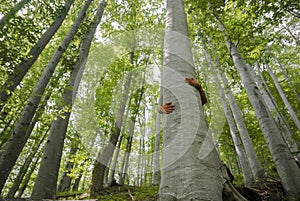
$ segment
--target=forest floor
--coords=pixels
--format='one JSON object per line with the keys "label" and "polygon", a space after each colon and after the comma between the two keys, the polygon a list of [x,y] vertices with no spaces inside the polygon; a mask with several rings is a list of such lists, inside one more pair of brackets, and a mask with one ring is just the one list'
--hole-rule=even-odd
{"label": "forest floor", "polygon": [[[158,186],[148,186],[142,187],[132,186],[128,186],[120,186],[108,187],[103,190],[101,195],[97,199],[98,201],[156,201],[158,197],[157,192],[158,194]],[[262,184],[249,188],[240,187],[236,187],[239,192],[246,198],[250,201],[282,201],[286,200],[282,186],[279,182],[274,182],[267,181]],[[88,194],[80,192],[76,193],[73,194],[63,195],[58,196],[60,200],[88,200]]]}

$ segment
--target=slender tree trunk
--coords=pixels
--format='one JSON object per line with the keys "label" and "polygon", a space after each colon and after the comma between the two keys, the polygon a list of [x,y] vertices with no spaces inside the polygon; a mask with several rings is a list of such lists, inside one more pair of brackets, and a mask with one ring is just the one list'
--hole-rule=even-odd
{"label": "slender tree trunk", "polygon": [[111,131],[111,135],[108,144],[104,149],[102,153],[98,155],[96,162],[95,162],[93,171],[92,176],[91,193],[91,197],[96,197],[100,192],[103,187],[103,183],[104,179],[105,171],[109,166],[109,162],[111,159],[117,143],[119,137],[123,122],[124,113],[126,105],[128,98],[129,90],[132,77],[132,72],[129,72],[125,85],[122,97],[121,104],[118,111],[115,124]]}
{"label": "slender tree trunk", "polygon": [[[280,133],[260,93],[258,88],[255,83],[250,73],[246,64],[237,48],[234,43],[225,38],[225,42],[228,49],[235,65],[240,75],[242,81],[244,85],[249,99],[255,111],[255,113],[266,140],[277,169],[277,171],[281,179],[284,188],[287,194],[290,199],[296,198],[300,196],[300,172],[298,167]],[[224,26],[223,28],[218,18],[217,17],[221,30],[224,31]]]}
{"label": "slender tree trunk", "polygon": [[[259,160],[253,144],[248,132],[245,122],[244,123],[242,112],[238,105],[236,100],[229,86],[228,81],[226,77],[221,71],[220,69],[217,69],[220,76],[224,85],[226,96],[228,99],[231,110],[236,123],[237,128],[240,134],[240,135],[244,148],[249,160],[249,164],[251,168],[255,181],[262,181],[264,177],[265,172]],[[220,66],[218,59],[215,54],[215,59],[217,66]],[[214,54],[214,49],[213,48],[213,52]]]}
{"label": "slender tree trunk", "polygon": [[289,102],[287,98],[278,81],[275,75],[267,63],[265,63],[266,68],[268,72],[270,75],[271,76],[276,88],[280,95],[284,103],[286,108],[288,109],[289,113],[295,124],[299,131],[300,129],[300,122],[295,112]]}
{"label": "slender tree trunk", "polygon": [[172,102],[175,106],[175,111],[168,115],[164,115],[165,126],[164,127],[162,176],[159,194],[159,200],[163,201],[188,200],[222,200],[223,181],[220,172],[222,164],[210,135],[208,131],[202,106],[199,92],[193,87],[184,82],[185,77],[196,77],[188,34],[186,17],[182,0],[167,0],[167,7],[166,26],[164,48],[164,59],[162,85],[164,87],[163,98],[164,102]]}
{"label": "slender tree trunk", "polygon": [[120,151],[122,142],[123,140],[123,136],[119,136],[118,145],[115,153],[114,156],[111,168],[109,169],[111,169],[108,181],[108,185],[109,187],[112,183],[112,182],[115,178],[115,173],[117,164]]}
{"label": "slender tree trunk", "polygon": [[144,114],[143,117],[144,117],[141,124],[140,123],[142,137],[141,139],[140,154],[140,158],[141,156],[140,161],[141,165],[140,166],[140,177],[139,186],[141,186],[145,183],[143,183],[143,179],[145,176],[145,171],[144,173],[145,165],[145,135],[146,134],[145,127],[145,109],[143,113]]}
{"label": "slender tree trunk", "polygon": [[144,88],[145,76],[141,85],[140,91],[137,91],[139,96],[135,98],[135,104],[134,102],[135,108],[131,117],[129,132],[129,134],[127,140],[126,150],[124,154],[123,165],[122,164],[121,175],[122,173],[121,182],[119,183],[123,184],[126,180],[126,178],[128,175],[129,159],[132,147],[132,143],[134,134],[135,123],[137,118],[137,116],[140,106],[144,92]]}
{"label": "slender tree trunk", "polygon": [[242,112],[238,105],[234,96],[229,88],[227,78],[222,74],[221,76],[226,89],[226,94],[230,104],[231,109],[239,131],[240,135],[242,141],[249,160],[249,162],[255,181],[262,181],[264,177],[265,172],[259,160],[248,132],[245,122],[244,123]]}
{"label": "slender tree trunk", "polygon": [[[75,0],[70,0],[66,1],[61,13],[59,14],[53,23],[42,36],[38,41],[31,49],[26,57],[29,59],[24,59],[14,70],[12,74],[9,76],[7,80],[1,88],[0,93],[0,111],[2,111],[3,106],[8,98],[10,97],[12,93],[15,89],[18,86],[25,75],[41,53],[52,37],[56,32],[61,25],[65,18],[70,8],[74,1]],[[27,2],[29,0],[24,0],[19,3],[20,4]],[[3,118],[4,113],[1,113],[1,118]]]}
{"label": "slender tree trunk", "polygon": [[20,119],[16,125],[11,135],[9,140],[6,145],[0,159],[0,191],[1,191],[9,174],[13,167],[26,142],[29,137],[30,133],[26,132],[35,113],[39,103],[49,81],[52,76],[57,65],[65,50],[68,46],[72,40],[76,33],[82,20],[84,19],[85,13],[91,2],[91,0],[88,0],[79,15],[76,21],[72,26],[69,32],[65,37],[52,57],[49,62],[38,82],[33,91],[29,99],[27,104],[22,112]]}
{"label": "slender tree trunk", "polygon": [[[160,148],[161,144],[160,140],[161,134],[160,136],[161,129],[160,125],[161,121],[161,116],[159,112],[157,111],[156,117],[155,132],[155,144],[153,158],[153,173],[154,171],[153,180],[153,185],[158,185],[160,184],[161,176],[160,157]],[[158,103],[158,105],[162,105],[162,88],[160,91],[160,97]]]}
{"label": "slender tree trunk", "polygon": [[59,184],[58,187],[58,192],[70,191],[69,190],[71,189],[71,185],[72,179],[69,175],[74,166],[73,158],[72,157],[77,154],[76,153],[78,148],[77,147],[77,142],[72,141],[71,149],[69,155],[68,160],[64,169],[64,171]]}
{"label": "slender tree trunk", "polygon": [[[271,53],[271,51],[269,47],[267,47],[267,50],[275,59],[279,67],[285,78],[289,84],[296,96],[299,102],[300,100],[300,94],[294,86],[291,80],[284,69],[284,68],[279,60],[275,55]],[[298,41],[294,38],[297,43]],[[292,33],[291,35],[293,36]]]}
{"label": "slender tree trunk", "polygon": [[[234,143],[235,149],[238,156],[239,161],[242,167],[242,171],[244,176],[244,184],[247,188],[253,184],[254,184],[254,180],[247,156],[240,138],[239,132],[236,126],[230,109],[227,103],[223,87],[221,85],[219,80],[217,76],[218,73],[217,73],[211,58],[207,50],[206,44],[204,38],[202,40],[205,54],[206,58],[213,73],[213,75],[219,89],[219,92],[223,108],[224,108],[225,116],[229,126],[232,139]],[[228,85],[225,86],[228,88]]]}
{"label": "slender tree trunk", "polygon": [[[263,83],[264,84],[262,84],[252,68],[249,67],[249,71],[251,74],[256,83],[259,88],[263,98],[265,102],[272,114],[274,119],[277,124],[277,125],[280,130],[281,134],[285,140],[289,147],[292,152],[297,152],[298,150],[297,146],[298,147],[296,143],[293,143],[292,136],[293,136],[293,132],[289,126],[284,116],[280,110],[275,100],[275,99],[271,93],[269,88],[261,72],[260,67],[258,63],[256,63],[256,66],[261,79]],[[262,86],[264,85],[265,87]]]}
{"label": "slender tree trunk", "polygon": [[25,5],[31,1],[32,0],[23,0],[19,2],[13,7],[12,8],[12,9],[0,19],[0,26],[4,26],[10,19],[14,17],[17,12],[22,9]]}
{"label": "slender tree trunk", "polygon": [[74,184],[72,188],[72,191],[78,191],[79,189],[80,179],[81,181],[82,175],[82,171],[84,170],[82,170],[79,175],[75,180]]}
{"label": "slender tree trunk", "polygon": [[29,168],[23,180],[17,193],[16,198],[21,198],[24,192],[28,186],[28,184],[35,169],[38,164],[39,159],[41,158],[43,149],[39,151],[36,158],[29,167]]}
{"label": "slender tree trunk", "polygon": [[40,167],[33,189],[32,195],[32,199],[36,200],[41,199],[55,199],[58,173],[64,142],[65,135],[67,130],[68,122],[70,117],[72,105],[77,93],[77,88],[82,76],[83,70],[86,63],[90,48],[92,40],[95,34],[97,26],[100,22],[103,15],[104,9],[106,2],[101,0],[98,7],[93,20],[91,23],[81,44],[79,57],[74,66],[69,80],[68,85],[63,95],[64,104],[61,108],[66,109],[56,120],[52,122],[50,132],[45,149],[42,161]]}
{"label": "slender tree trunk", "polygon": [[39,150],[48,132],[44,132],[46,133],[42,136],[42,139],[36,139],[34,144],[31,148],[32,151],[31,152],[29,156],[28,156],[23,164],[14,180],[13,184],[6,196],[8,198],[13,198],[15,195],[20,186],[21,183],[25,175],[28,170],[30,165],[32,162],[34,157],[35,157]]}
{"label": "slender tree trunk", "polygon": [[[114,124],[114,128],[112,128],[110,138],[108,143],[101,154],[99,153],[95,162],[94,167],[92,174],[92,178],[90,190],[91,192],[91,197],[94,198],[99,195],[100,192],[103,187],[104,181],[105,171],[109,166],[109,162],[110,162],[114,152],[121,130],[123,124],[124,114],[129,95],[129,94],[133,73],[134,72],[130,71],[127,76],[127,78],[122,95],[121,103],[117,113],[115,122]],[[132,39],[132,45],[129,59],[132,67],[134,67],[134,62],[135,40],[135,36],[134,36],[130,39]]]}
{"label": "slender tree trunk", "polygon": [[219,85],[220,94],[225,113],[226,118],[230,129],[231,136],[233,140],[236,152],[238,156],[239,162],[241,165],[242,170],[244,177],[244,184],[247,188],[248,187],[254,184],[254,180],[247,156],[243,146],[241,140],[239,136],[239,133],[234,122],[229,106],[227,104],[224,93],[223,89]]}

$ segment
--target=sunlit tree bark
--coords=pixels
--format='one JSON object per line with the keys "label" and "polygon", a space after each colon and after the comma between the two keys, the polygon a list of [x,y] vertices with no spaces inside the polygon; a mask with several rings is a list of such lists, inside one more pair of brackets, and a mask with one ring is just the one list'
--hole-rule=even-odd
{"label": "sunlit tree bark", "polygon": [[279,109],[274,97],[270,91],[270,90],[263,76],[258,63],[256,63],[257,70],[260,78],[261,78],[261,82],[259,79],[253,69],[249,67],[249,71],[256,83],[269,110],[270,110],[277,125],[280,130],[281,134],[285,140],[289,147],[292,152],[298,152],[298,147],[296,143],[292,140],[292,136],[294,135],[285,118],[281,111]]}
{"label": "sunlit tree bark", "polygon": [[[230,109],[227,103],[224,90],[217,76],[218,74],[216,69],[215,68],[210,55],[207,50],[207,46],[203,37],[202,41],[206,58],[209,64],[211,70],[213,74],[214,79],[217,84],[222,104],[225,114],[226,119],[229,126],[231,135],[238,158],[241,165],[244,178],[244,184],[247,188],[253,184],[254,184],[254,179],[249,163],[244,147],[240,138],[240,135],[235,123]],[[225,86],[228,88],[228,85]]]}
{"label": "sunlit tree bark", "polygon": [[[120,134],[123,123],[124,115],[125,110],[127,101],[128,100],[129,90],[131,83],[132,75],[132,71],[128,73],[127,78],[122,95],[121,103],[117,112],[116,119],[114,125],[114,126],[111,130],[110,138],[108,143],[102,152],[98,155],[96,160],[94,164],[94,167],[92,175],[92,181],[90,189],[91,189],[91,197],[96,197],[100,192],[103,187],[105,175],[105,171],[107,170],[117,144],[118,139]],[[131,55],[132,63],[133,61],[133,53],[132,51]]]}
{"label": "sunlit tree bark", "polygon": [[265,66],[273,81],[278,92],[279,92],[280,96],[282,99],[285,105],[285,106],[289,112],[289,113],[295,124],[299,131],[300,129],[300,122],[294,110],[288,100],[286,96],[277,79],[275,75],[269,66],[268,63],[265,63]]}
{"label": "sunlit tree bark", "polygon": [[164,88],[163,97],[164,102],[172,102],[175,106],[175,111],[168,115],[164,115],[164,128],[162,166],[162,176],[159,193],[159,200],[163,201],[186,200],[222,200],[223,181],[219,171],[222,165],[212,139],[208,131],[199,93],[196,89],[184,82],[185,77],[196,77],[188,34],[187,24],[183,0],[167,0],[167,5],[166,26],[164,48],[164,58],[162,84]]}
{"label": "sunlit tree bark", "polygon": [[[254,79],[252,78],[247,66],[235,44],[230,41],[225,37],[225,42],[228,49],[235,65],[240,75],[242,81],[244,85],[249,99],[255,112],[257,118],[266,140],[277,169],[279,175],[284,188],[290,200],[291,199],[295,199],[300,196],[300,172],[298,167],[281,135],[279,130],[272,117],[270,112],[267,107],[260,93],[259,89],[256,85]],[[219,24],[220,29],[224,32],[224,28],[217,16],[216,18]]]}
{"label": "sunlit tree bark", "polygon": [[[271,54],[274,59],[275,57],[276,63],[277,63],[279,68],[283,74],[290,87],[291,87],[296,96],[299,101],[300,101],[300,94],[296,88],[294,86],[290,78],[284,69],[283,65],[281,63],[277,57],[273,54],[272,53],[269,47],[267,47],[267,51]],[[295,38],[296,42],[298,41]]]}

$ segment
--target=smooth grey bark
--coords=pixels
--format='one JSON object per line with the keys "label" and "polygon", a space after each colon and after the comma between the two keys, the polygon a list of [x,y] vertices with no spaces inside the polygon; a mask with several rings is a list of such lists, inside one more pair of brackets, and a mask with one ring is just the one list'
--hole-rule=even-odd
{"label": "smooth grey bark", "polygon": [[117,164],[120,151],[122,142],[123,140],[123,136],[121,136],[123,135],[119,136],[118,143],[116,151],[114,155],[113,161],[111,165],[110,172],[108,180],[108,186],[111,186],[112,182],[115,178],[115,172]]}
{"label": "smooth grey bark", "polygon": [[74,166],[74,162],[72,161],[72,157],[77,154],[76,153],[78,148],[77,146],[77,142],[76,141],[72,141],[71,148],[68,158],[68,160],[65,166],[64,171],[62,175],[61,179],[58,186],[58,192],[70,191],[69,190],[71,189],[71,185],[72,179],[69,175],[71,172]]}
{"label": "smooth grey bark", "polygon": [[220,94],[225,113],[226,118],[230,129],[231,136],[233,140],[237,155],[238,155],[239,162],[241,165],[242,170],[244,178],[244,184],[247,188],[248,187],[254,184],[254,180],[247,156],[240,138],[238,130],[235,124],[229,107],[226,101],[224,91],[221,86],[220,84],[219,86]]}
{"label": "smooth grey bark", "polygon": [[[161,126],[160,127],[161,121],[161,116],[159,112],[157,111],[156,117],[155,130],[155,144],[153,158],[153,174],[154,172],[153,179],[153,185],[158,185],[160,184],[161,176],[160,156],[160,150],[161,142],[160,138]],[[163,92],[161,87],[160,94],[158,105],[161,106],[162,104],[162,94]]]}
{"label": "smooth grey bark", "polygon": [[195,88],[184,82],[185,78],[196,77],[188,34],[187,23],[183,0],[167,0],[166,31],[165,30],[164,53],[162,84],[164,88],[163,95],[164,102],[172,102],[175,106],[175,111],[168,115],[164,115],[163,142],[162,169],[162,175],[159,193],[159,200],[163,201],[188,200],[222,200],[223,180],[220,170],[222,165],[216,149],[207,127],[199,93]]}
{"label": "smooth grey bark", "polygon": [[62,111],[61,115],[56,117],[58,118],[52,122],[52,123],[41,163],[39,170],[33,189],[32,193],[31,198],[35,200],[46,199],[55,199],[58,174],[64,142],[65,137],[73,103],[75,99],[77,91],[77,88],[81,79],[83,72],[88,56],[90,49],[91,43],[96,31],[96,29],[100,22],[101,21],[106,3],[105,1],[101,1],[98,6],[97,11],[81,43],[79,57],[74,65],[66,88],[63,95],[62,94],[63,103],[61,107]]}
{"label": "smooth grey bark", "polygon": [[259,88],[263,98],[271,113],[277,125],[280,130],[281,134],[292,152],[297,152],[298,150],[297,146],[298,147],[296,143],[293,143],[292,136],[293,136],[293,132],[289,126],[284,116],[280,110],[276,102],[274,97],[271,93],[269,88],[261,72],[259,64],[256,61],[256,65],[258,72],[258,73],[262,81],[262,84],[261,82],[252,68],[248,68],[251,75]]}
{"label": "smooth grey bark", "polygon": [[88,0],[81,11],[78,17],[70,29],[68,33],[60,44],[56,51],[51,58],[47,66],[44,70],[29,99],[28,102],[22,112],[20,118],[15,127],[8,141],[5,146],[4,151],[0,159],[0,191],[1,191],[6,180],[25,144],[30,134],[26,132],[34,115],[42,97],[47,86],[54,72],[57,65],[65,50],[73,39],[83,19],[84,19],[85,13],[89,6],[92,0]]}
{"label": "smooth grey bark", "polygon": [[[215,68],[210,55],[207,50],[207,47],[204,38],[202,38],[202,41],[206,58],[208,62],[210,68],[213,74],[214,79],[216,82],[219,89],[219,93],[224,111],[227,122],[229,126],[231,135],[238,158],[239,162],[240,162],[244,178],[244,185],[247,187],[251,186],[255,182],[249,163],[246,153],[241,140],[240,135],[235,123],[230,109],[227,103],[224,90],[222,86],[221,85],[219,78],[217,76],[218,74]],[[228,88],[228,85],[225,86]],[[219,76],[221,76],[220,73]]]}
{"label": "smooth grey bark", "polygon": [[41,158],[43,149],[39,150],[37,155],[35,159],[34,159],[29,167],[29,168],[20,185],[20,186],[16,195],[16,198],[21,198],[24,192],[28,186],[28,184],[30,180],[32,175],[38,164],[38,162],[40,159]]}
{"label": "smooth grey bark", "polygon": [[45,132],[45,133],[42,137],[42,139],[39,138],[35,140],[35,141],[32,147],[31,145],[30,151],[31,150],[30,154],[29,154],[21,167],[17,175],[13,181],[13,184],[9,190],[6,196],[8,198],[13,198],[19,188],[24,177],[29,168],[30,164],[32,163],[33,159],[37,154],[45,138],[46,138],[47,132]]}
{"label": "smooth grey bark", "polygon": [[269,66],[268,63],[265,63],[265,66],[273,81],[277,90],[279,93],[285,105],[285,106],[289,112],[290,115],[293,120],[295,125],[296,125],[297,129],[300,130],[300,122],[294,110],[290,104],[286,96],[277,79],[275,75]]}
{"label": "smooth grey bark", "polygon": [[233,115],[238,129],[240,134],[241,139],[243,143],[246,153],[248,157],[250,166],[254,177],[255,181],[262,181],[264,177],[265,172],[259,160],[252,141],[249,135],[245,122],[244,123],[242,112],[238,105],[236,100],[233,94],[228,85],[228,81],[225,75],[221,74],[221,77],[226,89],[225,88],[227,98],[228,98],[232,112]]}
{"label": "smooth grey bark", "polygon": [[[275,59],[277,63],[279,68],[283,74],[285,78],[295,94],[298,100],[299,102],[300,100],[300,94],[294,86],[291,80],[284,69],[283,65],[281,63],[277,57],[273,54],[272,53],[269,47],[267,47],[267,51],[271,54],[274,59],[275,57]],[[296,42],[298,42],[297,39]]]}
{"label": "smooth grey bark", "polygon": [[31,1],[32,0],[23,0],[19,2],[16,5],[11,8],[11,10],[0,19],[0,26],[4,26],[10,19],[14,17],[17,12],[22,9],[25,5]]}
{"label": "smooth grey bark", "polygon": [[[252,106],[255,110],[255,114],[257,118],[269,148],[278,173],[284,188],[286,192],[289,199],[295,199],[300,197],[300,171],[287,146],[281,135],[279,130],[268,109],[260,93],[259,89],[256,85],[254,79],[252,78],[247,66],[235,44],[230,41],[225,37],[224,39],[227,47],[229,51],[235,65],[240,75],[242,81],[246,90],[247,94]],[[224,27],[216,16],[221,31],[224,31]]]}
{"label": "smooth grey bark", "polygon": [[[52,37],[56,32],[61,25],[70,9],[71,5],[73,4],[74,0],[69,0],[67,1],[66,1],[63,7],[62,11],[57,17],[55,20],[38,41],[31,49],[26,57],[28,59],[25,59],[17,66],[1,88],[0,93],[0,111],[2,111],[3,106],[8,98],[10,97],[12,93],[15,89],[20,83],[23,78],[30,68],[32,66],[46,46]],[[1,116],[4,116],[4,113],[1,113]],[[24,0],[22,1],[25,2]]]}
{"label": "smooth grey bark", "polygon": [[[114,125],[115,126],[111,129],[111,133],[109,141],[101,154],[99,151],[99,153],[96,160],[94,164],[94,167],[92,175],[92,183],[90,188],[91,192],[91,197],[97,197],[103,187],[105,174],[105,170],[109,167],[109,161],[110,163],[112,157],[119,137],[123,123],[125,109],[129,94],[129,90],[131,82],[132,77],[132,73],[131,70],[127,76],[127,79],[124,87],[124,91],[122,92],[122,96],[121,103],[119,107]],[[133,63],[134,54],[132,51],[131,53],[131,59],[133,65]]]}
{"label": "smooth grey bark", "polygon": [[138,99],[136,96],[134,106],[136,107],[132,114],[130,118],[130,124],[129,131],[127,139],[126,149],[125,150],[123,162],[121,170],[121,174],[122,174],[120,183],[123,184],[126,180],[126,178],[128,175],[129,159],[132,147],[132,143],[134,134],[135,123],[137,118],[138,111],[139,113],[140,106],[144,92],[145,88],[144,90],[145,76],[141,85],[140,91],[136,91],[140,93],[138,95]]}
{"label": "smooth grey bark", "polygon": [[[219,74],[224,85],[225,91],[226,96],[229,102],[230,107],[238,130],[244,147],[246,153],[248,157],[249,164],[253,174],[255,181],[259,181],[263,180],[265,172],[259,160],[252,141],[249,135],[248,130],[244,121],[241,109],[240,109],[234,96],[229,86],[228,80],[221,70],[218,67],[218,74]],[[220,66],[219,61],[214,52],[214,48],[212,46],[212,51],[215,57],[215,59],[217,66]]]}

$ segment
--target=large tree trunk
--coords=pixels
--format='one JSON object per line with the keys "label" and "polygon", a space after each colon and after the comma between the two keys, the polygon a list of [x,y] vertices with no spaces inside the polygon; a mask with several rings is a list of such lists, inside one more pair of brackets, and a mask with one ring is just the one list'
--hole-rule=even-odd
{"label": "large tree trunk", "polygon": [[29,99],[27,104],[22,112],[20,119],[16,125],[5,147],[0,159],[0,191],[1,191],[10,172],[13,167],[27,140],[30,134],[26,132],[35,113],[39,103],[48,83],[52,76],[57,65],[65,50],[68,46],[72,40],[76,33],[82,20],[84,19],[85,13],[90,4],[92,0],[88,0],[85,5],[74,24],[72,26],[69,32],[65,37],[52,57],[40,78],[31,95]]}
{"label": "large tree trunk", "polygon": [[159,198],[161,201],[188,200],[222,200],[223,181],[220,172],[221,162],[212,139],[208,131],[202,106],[199,92],[194,88],[184,82],[185,77],[196,77],[188,34],[186,17],[182,0],[167,0],[167,12],[164,51],[164,58],[162,84],[164,88],[163,97],[164,102],[171,102],[176,105],[173,113],[164,116],[165,126],[164,125],[162,177],[159,193]]}
{"label": "large tree trunk", "polygon": [[[56,32],[61,25],[65,18],[70,8],[74,1],[75,0],[70,0],[66,1],[61,13],[60,13],[52,24],[33,47],[31,49],[26,57],[28,59],[25,59],[17,66],[4,84],[1,88],[0,95],[0,111],[2,111],[3,105],[4,105],[6,101],[15,89],[18,86],[25,75],[36,60],[52,37]],[[1,112],[1,116],[5,115]],[[21,1],[26,3],[26,0]]]}
{"label": "large tree trunk", "polygon": [[[255,113],[269,148],[277,169],[277,171],[281,179],[284,188],[287,194],[290,199],[296,198],[300,196],[300,171],[288,148],[281,135],[279,130],[276,125],[260,93],[259,89],[256,85],[254,79],[252,78],[247,66],[235,44],[225,38],[225,42],[228,49],[235,65],[240,75],[242,81],[244,85],[249,99],[255,111]],[[224,27],[220,26],[220,30],[224,31]]]}
{"label": "large tree trunk", "polygon": [[45,199],[55,199],[56,193],[57,182],[58,174],[60,163],[64,142],[65,135],[67,130],[68,123],[70,116],[73,103],[76,96],[77,87],[81,79],[84,67],[86,63],[90,48],[92,40],[96,31],[96,29],[102,18],[106,1],[101,1],[95,14],[94,19],[91,23],[82,42],[80,49],[80,53],[79,57],[74,66],[69,80],[68,85],[63,95],[64,105],[60,108],[65,110],[59,117],[58,115],[56,120],[52,122],[50,132],[45,149],[40,167],[33,189],[32,195],[32,199],[36,200]]}

